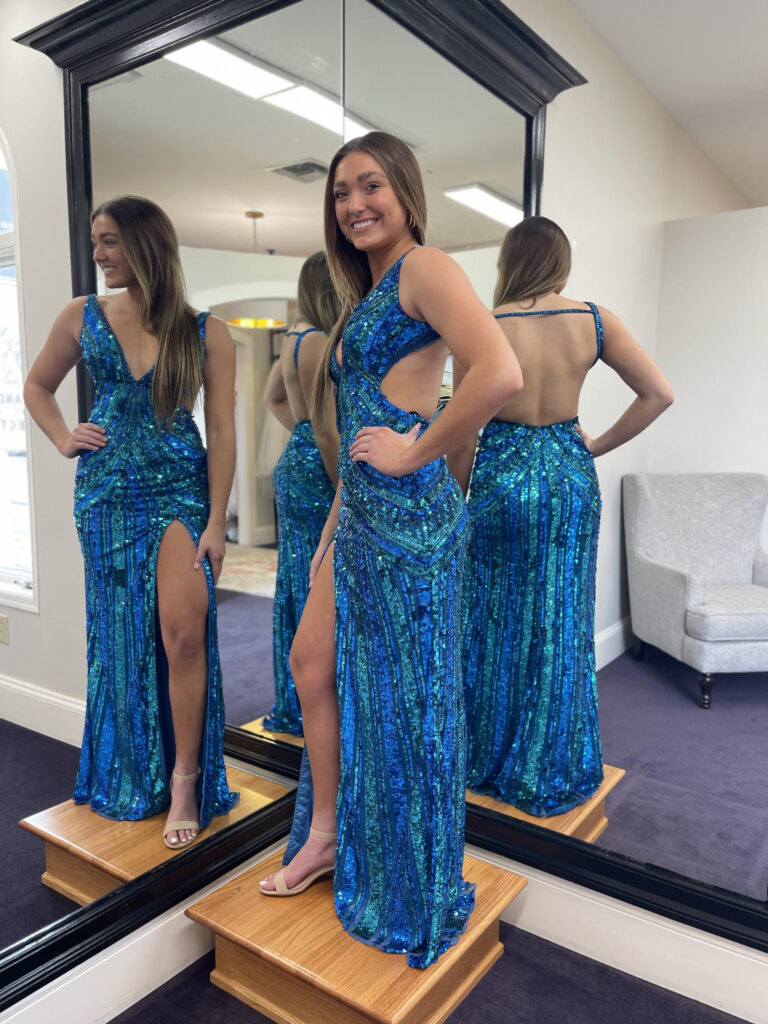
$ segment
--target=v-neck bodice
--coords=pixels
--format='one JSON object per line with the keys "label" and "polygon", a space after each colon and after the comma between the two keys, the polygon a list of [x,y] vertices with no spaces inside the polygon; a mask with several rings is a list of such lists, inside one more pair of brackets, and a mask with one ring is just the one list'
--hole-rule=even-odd
{"label": "v-neck bodice", "polygon": [[[200,463],[204,471],[205,449],[190,410],[179,408],[172,424],[159,428],[152,403],[151,389],[154,366],[140,378],[135,378],[129,368],[123,351],[95,295],[86,298],[80,339],[83,358],[94,383],[95,397],[89,420],[104,427],[108,440],[104,448],[94,451],[85,451],[80,455],[76,477],[76,497],[86,503],[109,494],[116,500],[127,489],[153,495],[151,500],[163,500],[158,488],[182,483],[190,473],[190,466]],[[207,312],[197,316],[201,340],[201,359],[203,355]]]}

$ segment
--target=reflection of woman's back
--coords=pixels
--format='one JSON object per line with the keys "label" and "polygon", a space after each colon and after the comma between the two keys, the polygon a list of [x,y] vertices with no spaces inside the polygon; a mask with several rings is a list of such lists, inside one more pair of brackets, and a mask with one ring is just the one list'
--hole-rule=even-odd
{"label": "reflection of woman's back", "polygon": [[273,474],[273,485],[278,516],[278,561],[273,620],[273,661],[276,697],[272,710],[263,722],[266,729],[302,735],[301,711],[289,665],[289,653],[307,596],[310,565],[334,496],[336,474],[335,463],[338,441],[321,453],[310,422],[308,409],[312,380],[325,346],[326,336],[339,314],[339,304],[331,285],[327,262],[323,253],[316,253],[304,262],[299,281],[299,320],[284,337],[281,356],[270,379],[267,402],[274,413],[292,432]]}
{"label": "reflection of woman's back", "polygon": [[540,309],[540,301],[508,304],[494,312],[513,348],[524,373],[525,387],[498,411],[494,419],[531,425],[546,425],[576,418],[580,390],[588,372],[598,359],[602,324],[599,313],[588,304],[555,296],[550,301],[559,305]]}
{"label": "reflection of woman's back", "polygon": [[[615,316],[604,311],[611,337],[596,306],[560,297],[570,270],[570,245],[559,227],[545,218],[533,216],[509,232],[502,248],[495,314],[521,364],[525,385],[483,430],[472,473],[469,506],[471,526],[465,594],[470,609],[464,651],[469,743],[468,785],[535,815],[562,814],[591,796],[602,781],[603,768],[598,724],[594,650],[594,591],[601,498],[593,458],[635,436],[670,403],[672,395],[661,373]],[[610,429],[594,442],[582,432],[577,417],[579,394],[589,368],[602,356],[639,396]]]}
{"label": "reflection of woman's back", "polygon": [[576,429],[579,392],[588,371],[602,352],[602,324],[596,307],[563,299],[553,289],[542,297],[507,303],[495,312],[522,366],[525,387],[498,412],[482,433],[473,471],[469,507],[472,522],[467,593],[471,604],[465,651],[469,744],[468,785],[536,815],[561,814],[590,796],[602,781],[602,757],[598,727],[593,643],[595,566],[601,499],[592,457]]}

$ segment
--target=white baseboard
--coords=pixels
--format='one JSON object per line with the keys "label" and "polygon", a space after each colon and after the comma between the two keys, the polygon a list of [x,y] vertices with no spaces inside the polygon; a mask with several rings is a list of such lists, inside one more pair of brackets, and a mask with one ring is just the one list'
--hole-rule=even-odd
{"label": "white baseboard", "polygon": [[85,716],[85,701],[70,697],[30,683],[0,675],[0,716],[5,720],[70,744],[79,748],[82,741]]}
{"label": "white baseboard", "polygon": [[507,868],[527,878],[528,884],[502,915],[502,920],[613,968],[755,1024],[768,1024],[768,954],[738,944],[630,905],[529,867],[515,863],[482,850],[468,847],[467,851],[476,857]]}
{"label": "white baseboard", "polygon": [[598,671],[625,652],[631,645],[631,626],[629,617],[625,617],[612,625],[602,630],[595,635],[595,649],[596,667]]}

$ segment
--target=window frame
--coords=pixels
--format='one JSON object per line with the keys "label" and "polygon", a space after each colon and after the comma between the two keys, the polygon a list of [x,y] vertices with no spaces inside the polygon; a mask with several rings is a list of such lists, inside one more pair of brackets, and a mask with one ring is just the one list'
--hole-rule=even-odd
{"label": "window frame", "polygon": [[[0,569],[0,607],[9,607],[39,615],[39,587],[34,472],[32,454],[32,436],[29,414],[23,409],[30,545],[30,573],[29,586],[13,583],[5,578],[6,574]],[[26,377],[28,370],[25,331],[21,258],[19,238],[19,217],[17,195],[17,180],[11,152],[6,138],[0,129],[0,152],[8,173],[13,214],[13,231],[0,232],[0,267],[15,266],[16,274],[16,307],[22,381]]]}

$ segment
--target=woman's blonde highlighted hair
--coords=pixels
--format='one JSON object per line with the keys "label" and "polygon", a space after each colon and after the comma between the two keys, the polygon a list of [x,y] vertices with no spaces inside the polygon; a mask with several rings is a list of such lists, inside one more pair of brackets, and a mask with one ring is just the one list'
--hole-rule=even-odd
{"label": "woman's blonde highlighted hair", "polygon": [[98,206],[92,213],[91,222],[99,215],[110,216],[117,225],[121,249],[136,279],[142,294],[142,327],[158,339],[158,355],[154,370],[151,389],[153,407],[159,425],[171,424],[178,409],[183,406],[191,411],[203,382],[203,353],[196,316],[187,300],[175,229],[165,212],[153,202],[140,196],[119,196]]}
{"label": "woman's blonde highlighted hair", "polygon": [[530,216],[508,231],[503,241],[498,263],[498,276],[493,302],[495,307],[538,297],[563,286],[567,280],[571,270],[571,247],[566,235],[554,221],[542,216]]}
{"label": "woman's blonde highlighted hair", "polygon": [[371,132],[348,142],[337,151],[329,166],[324,199],[324,223],[326,251],[332,282],[342,301],[341,313],[333,329],[315,376],[311,400],[311,417],[316,429],[321,429],[330,395],[329,371],[331,355],[354,308],[371,289],[372,278],[367,256],[344,237],[336,217],[334,185],[338,164],[352,152],[367,152],[381,167],[406,214],[406,221],[416,244],[424,244],[426,225],[426,204],[420,168],[411,149],[398,138],[383,132]]}

